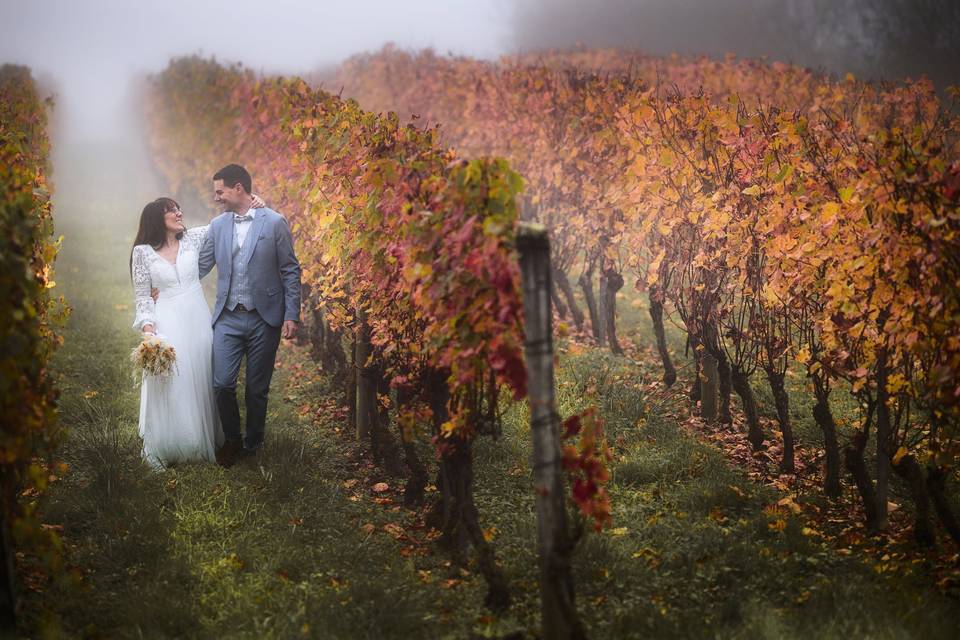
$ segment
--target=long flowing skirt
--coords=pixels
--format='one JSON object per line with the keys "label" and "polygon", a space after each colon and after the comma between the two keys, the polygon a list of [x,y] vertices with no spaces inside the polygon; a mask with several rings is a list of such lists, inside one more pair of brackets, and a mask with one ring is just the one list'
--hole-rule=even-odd
{"label": "long flowing skirt", "polygon": [[176,372],[167,378],[144,376],[141,389],[139,432],[143,442],[142,457],[151,466],[160,470],[173,463],[193,461],[215,461],[215,448],[223,442],[222,432],[218,425],[212,383],[212,333],[210,311],[199,284],[181,292],[162,292],[156,304],[156,330],[176,351]]}

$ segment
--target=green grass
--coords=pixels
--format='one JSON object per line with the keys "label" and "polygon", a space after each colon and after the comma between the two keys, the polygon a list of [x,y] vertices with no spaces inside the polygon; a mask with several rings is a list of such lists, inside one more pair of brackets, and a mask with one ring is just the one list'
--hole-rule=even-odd
{"label": "green grass", "polygon": [[[538,628],[536,530],[525,407],[508,409],[501,438],[480,440],[476,446],[476,488],[482,526],[494,533],[494,545],[515,597],[511,610],[497,617],[482,608],[484,584],[473,566],[454,570],[441,550],[392,537],[387,525],[400,524],[408,534],[423,539],[422,514],[398,507],[400,482],[361,459],[335,411],[303,412],[303,405],[329,407],[329,380],[311,374],[303,349],[285,345],[270,397],[267,441],[261,459],[226,470],[213,465],[185,465],[157,474],[140,463],[136,426],[139,396],[130,379],[125,357],[135,343],[126,262],[140,202],[158,194],[117,194],[104,211],[87,204],[81,187],[61,189],[61,232],[66,235],[57,281],[75,308],[55,363],[62,390],[62,420],[70,432],[61,453],[70,471],[54,485],[43,507],[45,522],[63,525],[68,563],[83,575],[83,588],[60,585],[26,599],[28,635],[57,637],[424,638],[499,637],[515,631],[532,638]],[[649,382],[659,377],[656,361],[637,363],[595,352],[565,357],[557,380],[560,409],[565,415],[592,402],[600,408],[614,452],[610,488],[614,509],[613,529],[585,536],[573,561],[579,609],[592,638],[857,638],[954,637],[960,605],[932,589],[922,564],[913,572],[877,572],[870,555],[843,555],[817,537],[803,534],[803,522],[787,513],[782,532],[769,528],[776,517],[763,511],[780,497],[729,465],[720,451],[681,432],[677,418],[683,391],[651,396]],[[621,338],[649,345],[649,320],[644,311],[625,305]],[[375,502],[370,485],[388,481],[391,501]],[[817,434],[801,424],[803,442]],[[809,408],[796,404],[798,422]]]}

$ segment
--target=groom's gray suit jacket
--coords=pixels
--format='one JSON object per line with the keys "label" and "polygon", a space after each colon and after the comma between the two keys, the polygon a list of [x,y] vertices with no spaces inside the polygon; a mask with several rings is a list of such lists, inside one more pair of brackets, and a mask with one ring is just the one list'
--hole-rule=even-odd
{"label": "groom's gray suit jacket", "polygon": [[[269,208],[259,208],[256,213],[241,250],[240,259],[246,261],[254,307],[266,323],[277,328],[286,320],[300,321],[301,270],[293,248],[292,234],[284,217]],[[230,288],[234,239],[234,212],[226,212],[213,219],[199,255],[199,272],[201,278],[209,273],[215,264],[218,268],[216,300],[212,317],[214,325],[224,310]]]}

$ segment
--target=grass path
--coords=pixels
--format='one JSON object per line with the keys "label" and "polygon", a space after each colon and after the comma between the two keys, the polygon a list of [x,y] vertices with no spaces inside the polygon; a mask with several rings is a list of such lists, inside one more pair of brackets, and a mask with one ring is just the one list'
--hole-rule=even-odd
{"label": "grass path", "polygon": [[[150,473],[140,462],[136,430],[138,391],[132,386],[125,358],[135,343],[126,262],[139,208],[158,192],[135,162],[124,162],[127,197],[94,180],[65,180],[58,203],[59,231],[66,236],[56,279],[75,309],[55,363],[61,382],[63,420],[70,432],[61,456],[71,469],[53,488],[44,509],[46,521],[63,526],[69,563],[83,575],[83,588],[61,588],[27,601],[40,636],[45,614],[70,637],[409,638],[499,637],[514,632],[530,638],[538,627],[535,539],[527,434],[520,407],[508,412],[502,438],[477,443],[477,500],[514,593],[515,604],[506,615],[496,618],[482,608],[483,580],[469,569],[455,571],[430,541],[434,533],[422,525],[422,514],[398,507],[401,482],[364,462],[350,438],[324,378],[316,372],[301,348],[284,344],[270,397],[267,440],[261,460],[227,470],[211,465],[188,465],[162,473]],[[613,466],[614,529],[584,539],[575,560],[578,601],[592,638],[953,637],[960,615],[958,603],[928,588],[922,565],[913,572],[878,572],[871,557],[840,554],[826,542],[805,533],[800,518],[764,511],[780,496],[751,482],[714,450],[679,431],[675,404],[649,404],[641,383],[658,375],[653,368],[598,354],[568,355],[560,375],[559,392],[564,413],[591,401],[600,404],[616,454]],[[377,482],[387,482],[389,491],[373,492]]]}

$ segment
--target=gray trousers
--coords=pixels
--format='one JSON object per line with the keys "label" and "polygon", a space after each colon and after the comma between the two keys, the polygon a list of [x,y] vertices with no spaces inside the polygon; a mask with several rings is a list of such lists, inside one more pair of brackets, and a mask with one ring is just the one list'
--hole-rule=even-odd
{"label": "gray trousers", "polygon": [[282,329],[267,324],[256,311],[232,311],[224,309],[213,328],[213,378],[215,399],[225,440],[241,441],[241,422],[236,392],[237,381],[242,358],[246,355],[246,375],[245,394],[246,416],[246,436],[243,443],[246,449],[255,450],[263,443],[268,395]]}

